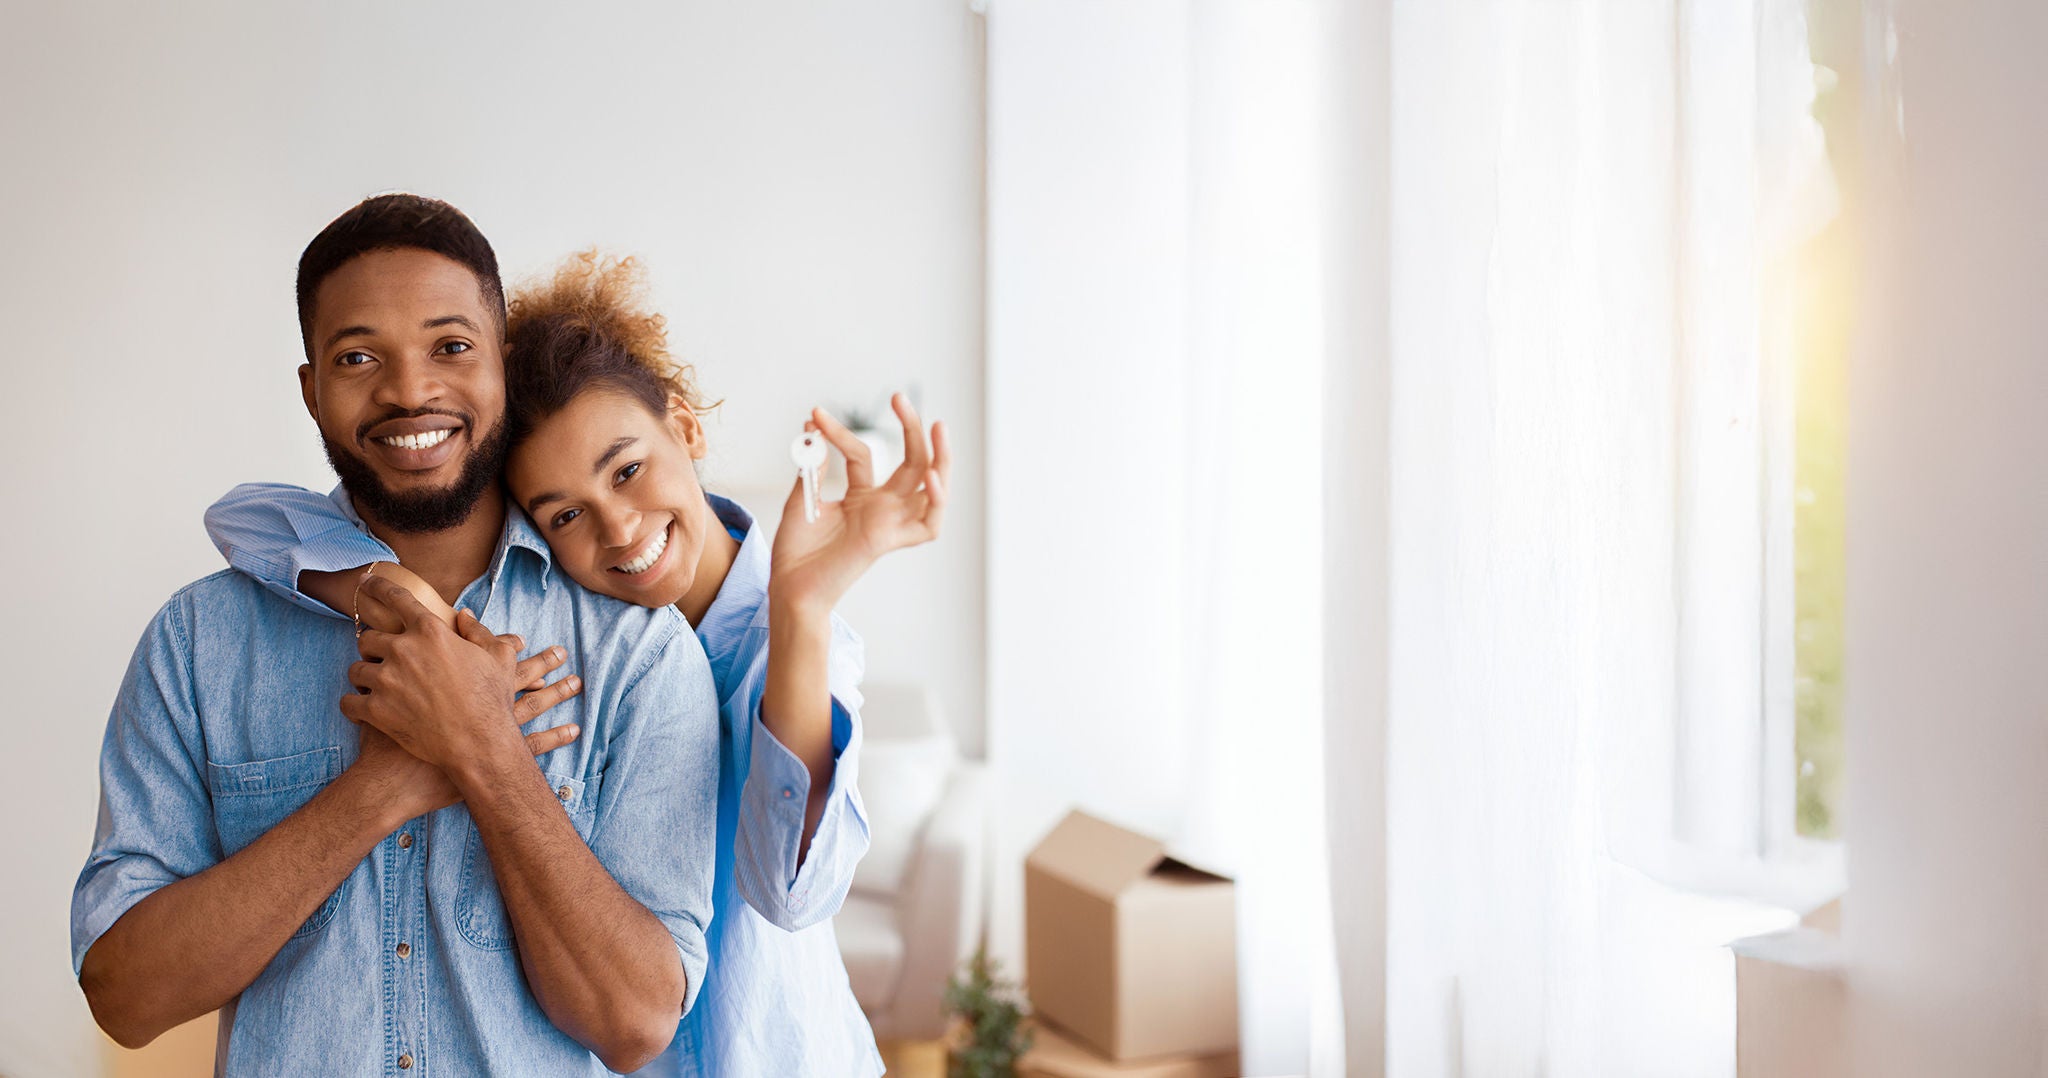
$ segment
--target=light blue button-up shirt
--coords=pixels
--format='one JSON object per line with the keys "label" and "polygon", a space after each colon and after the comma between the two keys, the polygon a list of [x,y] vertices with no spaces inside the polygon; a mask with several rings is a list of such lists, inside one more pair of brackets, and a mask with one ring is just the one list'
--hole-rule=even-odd
{"label": "light blue button-up shirt", "polygon": [[[835,615],[827,681],[833,696],[834,777],[807,855],[799,861],[810,772],[761,723],[768,645],[766,590],[770,573],[770,541],[741,506],[715,495],[706,496],[721,522],[742,542],[738,556],[696,632],[711,665],[721,716],[715,915],[707,935],[711,966],[699,1003],[686,1016],[671,1048],[642,1074],[696,1076],[879,1075],[883,1067],[870,1029],[854,998],[829,920],[842,905],[870,836],[856,786],[863,645]],[[231,564],[307,611],[342,616],[295,589],[299,572],[338,570],[396,558],[389,548],[342,515],[330,498],[286,484],[247,484],[234,489],[206,512],[208,532]],[[515,626],[536,648],[551,642],[535,631]]]}
{"label": "light blue button-up shirt", "polygon": [[[74,891],[72,918],[73,968],[113,922],[156,889],[209,868],[242,849],[304,804],[357,757],[359,732],[336,708],[357,650],[350,624],[287,603],[246,576],[226,570],[183,589],[158,613],[138,647],[112,713],[102,753],[100,821],[94,847]],[[224,1013],[218,1071],[235,1075],[608,1074],[597,1058],[551,1024],[528,989],[489,861],[464,805],[412,820],[379,843]],[[622,888],[665,923],[681,956],[693,1005],[706,978],[716,842],[717,699],[702,647],[674,611],[640,608],[587,591],[553,570],[546,546],[517,510],[511,512],[488,571],[457,599],[495,632],[518,630],[537,642],[563,645],[586,690],[533,721],[528,731],[575,721],[580,739],[537,760],[577,831]],[[340,495],[327,511],[346,520],[354,515]]]}

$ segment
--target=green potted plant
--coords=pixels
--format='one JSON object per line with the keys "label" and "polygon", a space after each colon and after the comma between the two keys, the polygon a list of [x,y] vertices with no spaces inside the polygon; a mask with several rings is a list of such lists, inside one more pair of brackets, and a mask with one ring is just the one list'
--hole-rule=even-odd
{"label": "green potted plant", "polygon": [[944,999],[947,1012],[956,1021],[954,1040],[948,1054],[948,1078],[1015,1078],[1017,1063],[1032,1044],[1032,1033],[1024,1024],[1024,1010],[1015,984],[998,978],[998,964],[987,956],[985,950],[978,950],[961,975],[950,978]]}

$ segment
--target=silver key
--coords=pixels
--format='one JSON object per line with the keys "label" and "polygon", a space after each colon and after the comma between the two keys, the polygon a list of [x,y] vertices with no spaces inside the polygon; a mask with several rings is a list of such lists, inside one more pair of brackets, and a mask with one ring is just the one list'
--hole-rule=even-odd
{"label": "silver key", "polygon": [[827,458],[827,443],[822,433],[815,431],[805,431],[792,444],[791,455],[802,480],[804,492],[805,518],[807,522],[814,522],[818,515],[818,475]]}

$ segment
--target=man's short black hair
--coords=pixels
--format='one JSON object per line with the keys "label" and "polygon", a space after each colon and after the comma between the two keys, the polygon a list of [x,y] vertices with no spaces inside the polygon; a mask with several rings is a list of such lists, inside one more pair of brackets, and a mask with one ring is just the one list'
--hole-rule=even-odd
{"label": "man's short black hair", "polygon": [[374,251],[413,248],[436,253],[464,265],[477,277],[484,300],[495,316],[501,338],[504,332],[506,315],[504,290],[493,248],[470,219],[447,202],[410,194],[394,193],[367,198],[328,224],[306,247],[299,262],[296,288],[299,317],[308,358],[312,358],[312,331],[315,296],[322,282],[354,258]]}

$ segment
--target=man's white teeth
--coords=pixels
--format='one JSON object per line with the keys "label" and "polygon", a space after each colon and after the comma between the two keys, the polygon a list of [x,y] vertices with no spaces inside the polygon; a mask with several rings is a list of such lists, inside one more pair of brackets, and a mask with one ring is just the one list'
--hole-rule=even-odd
{"label": "man's white teeth", "polygon": [[665,551],[668,540],[668,530],[665,526],[649,543],[638,557],[628,562],[615,566],[613,570],[629,575],[636,575],[649,569],[657,562]]}
{"label": "man's white teeth", "polygon": [[411,434],[375,439],[383,444],[409,450],[421,450],[431,448],[443,442],[453,433],[452,429],[444,428],[416,434]]}

